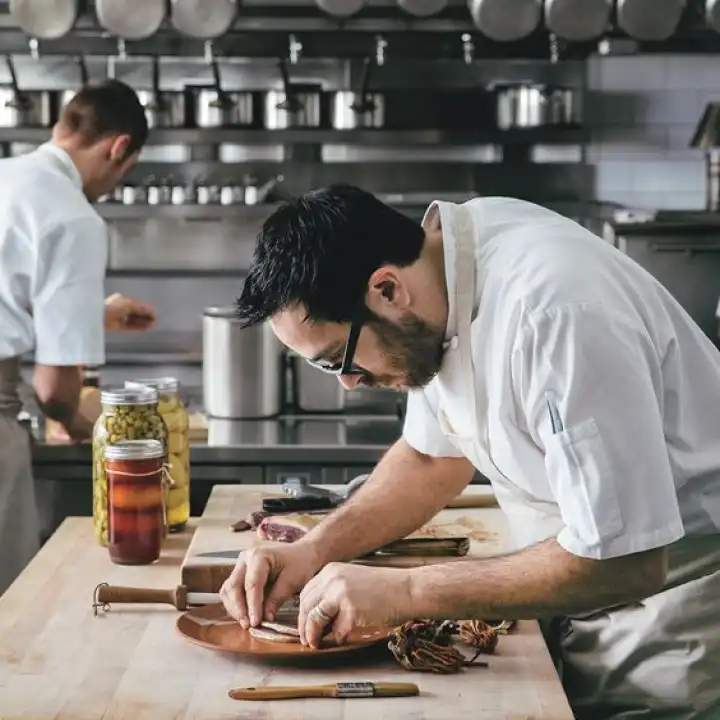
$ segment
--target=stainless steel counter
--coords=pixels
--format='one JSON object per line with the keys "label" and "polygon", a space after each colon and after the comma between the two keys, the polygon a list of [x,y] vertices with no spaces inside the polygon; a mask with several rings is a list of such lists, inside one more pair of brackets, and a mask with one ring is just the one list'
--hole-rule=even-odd
{"label": "stainless steel counter", "polygon": [[[262,421],[242,421],[208,420],[208,441],[191,445],[191,461],[194,477],[203,475],[197,472],[201,466],[228,467],[247,466],[310,465],[319,467],[365,465],[372,466],[401,434],[402,424],[396,416],[377,416],[326,417],[308,416]],[[78,444],[48,443],[40,440],[35,443],[33,456],[36,476],[77,476],[72,466],[88,468],[91,462],[91,447],[89,443]]]}

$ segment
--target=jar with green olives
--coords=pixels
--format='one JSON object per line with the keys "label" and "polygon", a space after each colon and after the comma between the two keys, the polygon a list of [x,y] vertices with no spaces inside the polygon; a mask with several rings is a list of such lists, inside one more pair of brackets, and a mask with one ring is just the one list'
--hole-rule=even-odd
{"label": "jar with green olives", "polygon": [[156,390],[148,387],[138,389],[118,388],[101,391],[101,399],[102,412],[95,424],[93,435],[93,519],[96,538],[105,547],[108,542],[108,486],[104,458],[106,446],[129,440],[158,440],[162,442],[165,451],[164,462],[167,463],[168,453],[167,428],[158,408],[158,394]]}
{"label": "jar with green olives", "polygon": [[170,533],[179,532],[185,529],[190,516],[190,454],[189,431],[189,415],[185,406],[179,396],[179,381],[171,376],[151,379],[141,379],[125,382],[125,388],[138,389],[148,387],[156,390],[158,394],[158,410],[166,425],[168,433],[168,441],[170,485],[167,491],[167,518]]}

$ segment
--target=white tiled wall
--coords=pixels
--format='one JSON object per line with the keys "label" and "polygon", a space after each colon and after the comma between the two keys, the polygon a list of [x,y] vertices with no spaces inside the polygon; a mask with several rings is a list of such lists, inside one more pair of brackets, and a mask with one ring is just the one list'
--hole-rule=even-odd
{"label": "white tiled wall", "polygon": [[592,130],[593,141],[588,152],[588,160],[596,166],[596,194],[599,199],[645,208],[686,209],[702,209],[706,203],[703,151],[688,148],[696,124],[707,102],[720,100],[720,57],[710,55],[678,56],[645,56],[593,58],[589,63],[586,119]]}

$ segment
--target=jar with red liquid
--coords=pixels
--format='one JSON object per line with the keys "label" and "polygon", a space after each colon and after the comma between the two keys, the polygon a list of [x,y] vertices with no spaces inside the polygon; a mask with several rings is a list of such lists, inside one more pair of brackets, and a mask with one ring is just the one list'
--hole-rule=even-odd
{"label": "jar with red liquid", "polygon": [[129,440],[107,445],[104,453],[105,471],[107,479],[108,503],[108,547],[111,559],[116,564],[133,565],[151,564],[159,558],[164,534],[164,468],[165,448],[159,440]]}

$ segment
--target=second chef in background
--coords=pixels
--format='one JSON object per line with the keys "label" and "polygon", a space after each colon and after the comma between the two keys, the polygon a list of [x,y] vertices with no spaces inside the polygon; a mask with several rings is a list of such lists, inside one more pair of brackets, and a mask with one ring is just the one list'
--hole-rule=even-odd
{"label": "second chef in background", "polygon": [[0,284],[0,593],[4,592],[39,548],[39,520],[33,484],[29,438],[16,419],[21,406],[19,395],[21,357],[35,350],[33,386],[43,414],[60,424],[70,438],[83,440],[91,436],[93,421],[78,411],[82,382],[79,367],[104,363],[104,330],[145,330],[154,324],[154,310],[149,306],[118,294],[104,300],[104,282],[107,259],[107,227],[90,204],[113,188],[137,159],[148,134],[146,115],[134,91],[123,83],[113,80],[81,89],[63,109],[50,141],[26,156],[0,160],[0,272],[2,276]]}

